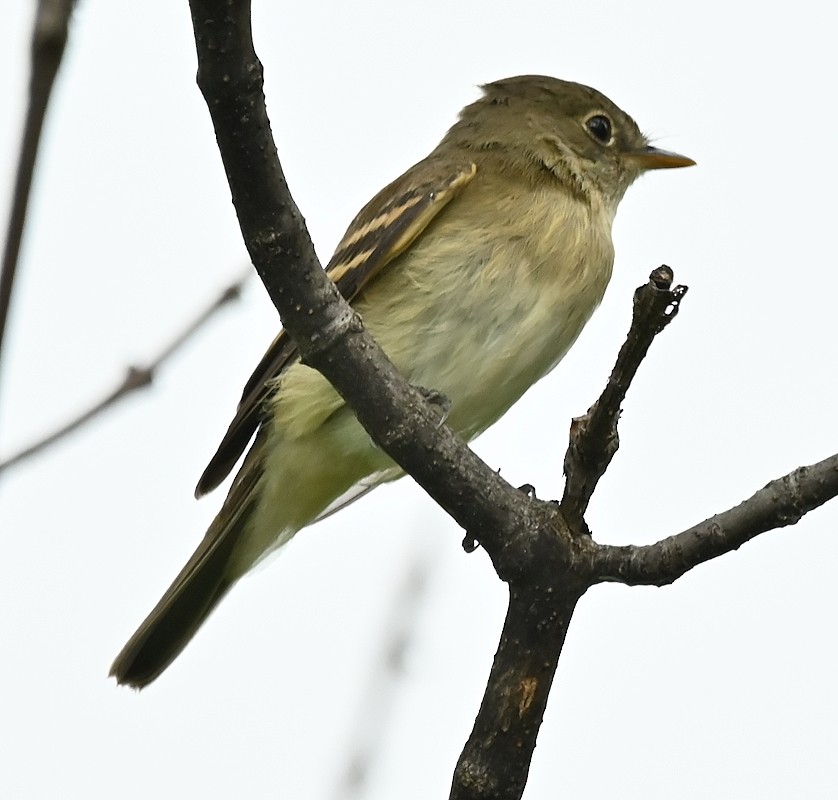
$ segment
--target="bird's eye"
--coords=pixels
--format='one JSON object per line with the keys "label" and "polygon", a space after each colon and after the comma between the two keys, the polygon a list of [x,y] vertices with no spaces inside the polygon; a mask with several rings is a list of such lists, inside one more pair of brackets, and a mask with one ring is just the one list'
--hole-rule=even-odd
{"label": "bird's eye", "polygon": [[593,115],[585,120],[585,128],[594,139],[602,144],[607,145],[611,143],[613,139],[612,121],[604,114],[599,113]]}

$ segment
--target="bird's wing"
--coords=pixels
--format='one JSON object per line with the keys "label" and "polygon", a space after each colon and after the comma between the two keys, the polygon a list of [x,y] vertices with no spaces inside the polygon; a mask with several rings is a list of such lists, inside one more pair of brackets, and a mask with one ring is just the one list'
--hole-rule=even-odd
{"label": "bird's wing", "polygon": [[[385,266],[407,250],[439,213],[475,176],[477,169],[475,163],[425,160],[412,168],[376,195],[357,215],[345,233],[325,270],[345,298],[351,303]],[[264,403],[273,389],[273,381],[298,357],[297,346],[283,329],[274,340],[246,384],[236,414],[218,448],[198,482],[195,492],[197,498],[215,488],[224,480],[240,457],[263,420]],[[417,181],[417,173],[423,178]]]}

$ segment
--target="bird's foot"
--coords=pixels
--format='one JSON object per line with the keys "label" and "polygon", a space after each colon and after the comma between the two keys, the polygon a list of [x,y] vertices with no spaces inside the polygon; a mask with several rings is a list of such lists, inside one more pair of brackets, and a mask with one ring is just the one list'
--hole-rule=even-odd
{"label": "bird's foot", "polygon": [[450,409],[452,404],[450,399],[446,395],[439,391],[434,389],[428,389],[417,385],[416,388],[429,403],[437,407],[441,410],[441,417],[438,426],[442,426],[447,420]]}

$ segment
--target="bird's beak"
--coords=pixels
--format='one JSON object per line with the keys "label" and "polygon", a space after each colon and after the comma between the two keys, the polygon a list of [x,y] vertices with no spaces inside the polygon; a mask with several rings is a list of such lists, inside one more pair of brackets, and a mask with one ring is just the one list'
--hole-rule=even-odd
{"label": "bird's beak", "polygon": [[694,160],[686,156],[674,152],[663,150],[652,146],[648,146],[639,150],[632,151],[626,154],[631,159],[637,163],[643,170],[665,169],[691,166],[697,164]]}

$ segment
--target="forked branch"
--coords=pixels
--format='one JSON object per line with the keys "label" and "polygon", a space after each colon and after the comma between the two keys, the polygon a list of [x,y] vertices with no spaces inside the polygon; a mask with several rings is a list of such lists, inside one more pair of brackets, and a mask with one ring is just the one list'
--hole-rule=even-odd
{"label": "forked branch", "polygon": [[[262,68],[253,49],[248,0],[190,0],[199,62],[198,81],[209,107],[242,232],[255,267],[307,363],[321,371],[347,401],[374,440],[422,486],[489,554],[500,578],[509,584],[510,602],[501,639],[475,725],[456,767],[450,797],[454,800],[518,800],[524,789],[537,735],[564,640],[576,603],[588,588],[605,580],[643,583],[673,580],[679,571],[668,571],[672,552],[680,552],[679,572],[735,546],[743,534],[740,506],[715,525],[732,532],[720,545],[716,531],[692,530],[650,548],[615,548],[593,542],[583,518],[593,491],[616,449],[619,406],[653,338],[672,320],[686,289],[670,289],[673,274],[667,267],[654,271],[651,282],[637,292],[632,330],[601,398],[574,426],[565,465],[569,482],[561,504],[540,501],[508,485],[440,422],[437,411],[397,373],[321,270],[300,214],[291,197],[278,160],[262,93]],[[767,487],[768,495],[748,507],[747,518],[758,519],[752,536],[772,524],[787,524],[837,492],[834,465]],[[778,513],[759,512],[767,502]]]}

